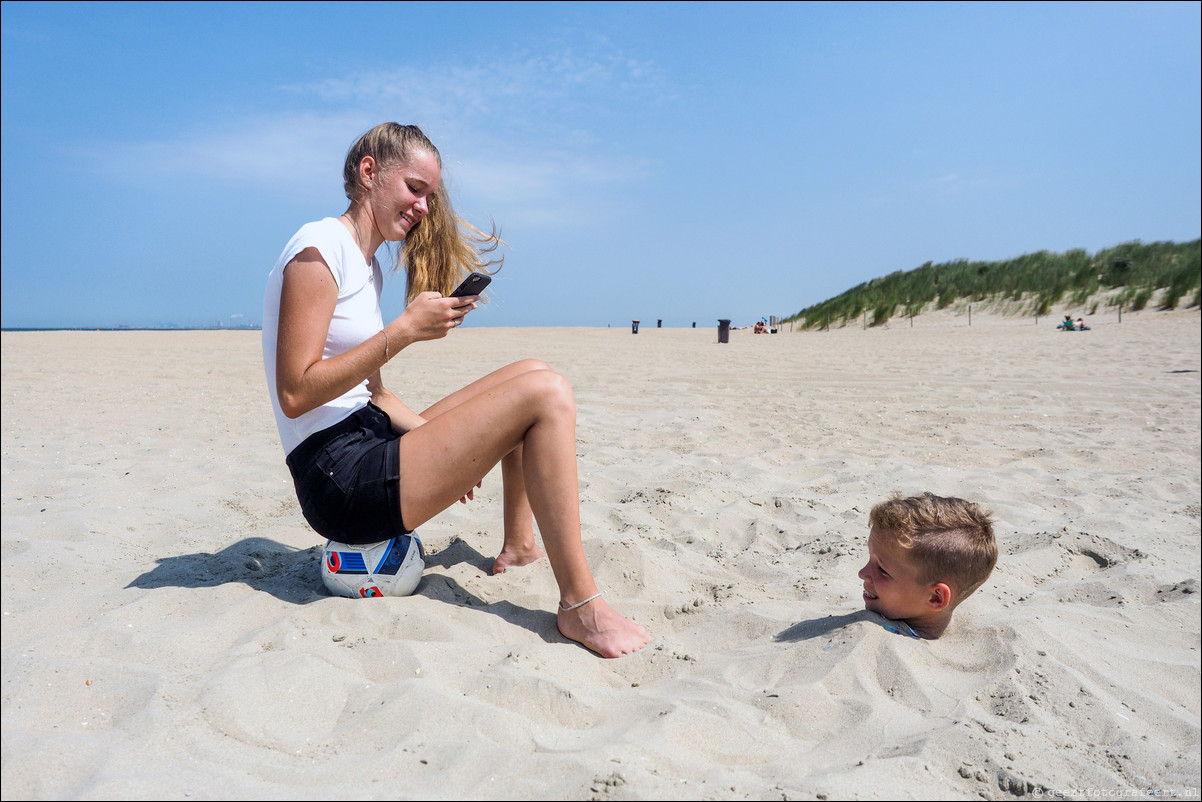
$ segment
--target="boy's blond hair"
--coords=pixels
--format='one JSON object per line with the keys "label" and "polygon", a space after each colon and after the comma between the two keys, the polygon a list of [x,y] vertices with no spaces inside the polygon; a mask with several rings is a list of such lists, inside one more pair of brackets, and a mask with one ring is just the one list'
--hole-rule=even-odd
{"label": "boy's blond hair", "polygon": [[964,600],[985,582],[996,564],[998,553],[990,512],[983,510],[976,504],[957,498],[940,497],[927,492],[920,495],[904,498],[898,494],[874,507],[870,513],[870,524],[893,535],[899,546],[910,551],[921,583],[947,582],[953,588],[955,604]]}

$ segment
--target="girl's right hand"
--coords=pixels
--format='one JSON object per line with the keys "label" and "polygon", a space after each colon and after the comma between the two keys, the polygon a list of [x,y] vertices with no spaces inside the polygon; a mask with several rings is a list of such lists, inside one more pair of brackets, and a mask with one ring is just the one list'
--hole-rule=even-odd
{"label": "girl's right hand", "polygon": [[467,313],[476,308],[479,296],[451,297],[443,297],[437,292],[421,292],[406,308],[399,319],[403,321],[415,341],[429,340],[445,337],[450,330],[460,325]]}

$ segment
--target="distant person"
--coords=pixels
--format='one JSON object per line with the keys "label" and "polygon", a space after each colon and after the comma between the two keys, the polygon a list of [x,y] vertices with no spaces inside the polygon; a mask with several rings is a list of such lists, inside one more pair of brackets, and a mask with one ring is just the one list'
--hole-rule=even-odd
{"label": "distant person", "polygon": [[1072,315],[1066,315],[1063,321],[1058,325],[1058,329],[1066,331],[1075,331],[1075,325],[1071,316]]}
{"label": "distant person", "polygon": [[1075,327],[1077,331],[1085,331],[1090,329],[1084,322],[1083,318],[1078,317],[1075,322]]}
{"label": "distant person", "polygon": [[938,497],[928,492],[908,498],[896,496],[873,507],[869,517],[868,560],[857,576],[863,581],[863,600],[866,608],[894,621],[901,632],[916,638],[935,639],[941,636],[950,622],[954,610],[988,578],[996,564],[998,553],[990,515],[975,504],[961,499]]}
{"label": "distant person", "polygon": [[768,329],[766,324],[762,321],[758,321],[754,326],[753,334],[761,334],[768,333]]}
{"label": "distant person", "polygon": [[[407,535],[458,500],[466,502],[497,462],[503,470],[504,539],[492,573],[533,562],[545,555],[534,540],[533,523],[536,519],[558,588],[557,627],[567,637],[608,658],[641,650],[650,640],[647,630],[617,613],[600,595],[582,547],[576,452],[576,406],[569,381],[538,360],[522,360],[489,374],[417,414],[381,383],[381,368],[408,345],[447,336],[476,306],[480,296],[447,297],[466,274],[493,265],[483,257],[501,244],[495,230],[487,235],[456,218],[442,178],[440,153],[418,127],[389,122],[372,128],[353,144],[346,157],[342,180],[349,205],[340,216],[305,224],[288,243],[267,280],[262,331],[264,366],[277,426],[302,511],[317,533],[331,540],[360,545]],[[406,269],[407,306],[399,317],[385,324],[379,307],[384,275],[374,254],[384,242],[400,242],[396,263]]]}

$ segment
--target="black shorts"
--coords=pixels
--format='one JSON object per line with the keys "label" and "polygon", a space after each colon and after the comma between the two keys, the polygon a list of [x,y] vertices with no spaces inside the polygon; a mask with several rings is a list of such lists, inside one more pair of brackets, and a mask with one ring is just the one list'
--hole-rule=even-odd
{"label": "black shorts", "polygon": [[340,422],[309,436],[288,455],[287,460],[304,517],[318,534],[330,540],[351,544],[373,543],[411,532],[404,527],[401,515],[399,479],[399,434],[393,431],[389,415],[370,403]]}

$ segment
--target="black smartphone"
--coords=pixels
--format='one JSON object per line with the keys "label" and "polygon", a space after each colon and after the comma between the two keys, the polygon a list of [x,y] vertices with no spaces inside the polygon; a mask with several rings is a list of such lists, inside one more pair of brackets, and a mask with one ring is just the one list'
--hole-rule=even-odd
{"label": "black smartphone", "polygon": [[490,276],[477,272],[473,272],[452,292],[450,297],[460,297],[476,295],[480,295],[492,280]]}

